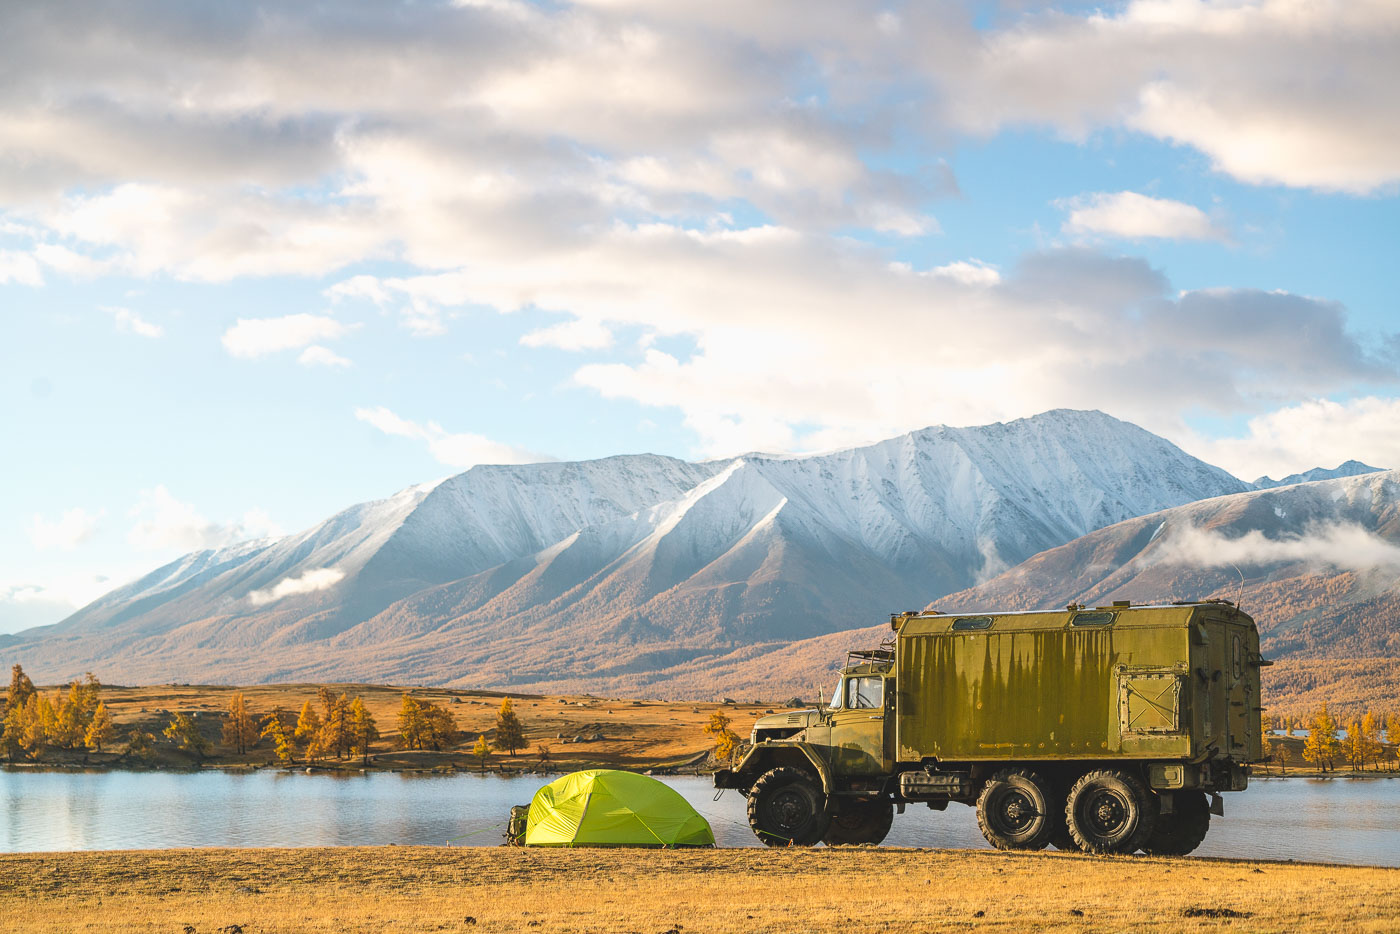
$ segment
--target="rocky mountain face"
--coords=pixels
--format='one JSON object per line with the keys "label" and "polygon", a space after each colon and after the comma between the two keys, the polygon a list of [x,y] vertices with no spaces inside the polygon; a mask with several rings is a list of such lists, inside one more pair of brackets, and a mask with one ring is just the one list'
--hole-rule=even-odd
{"label": "rocky mountain face", "polygon": [[649,454],[576,463],[477,467],[434,486],[412,487],[388,499],[352,507],[300,534],[189,555],[111,593],[58,624],[0,639],[0,661],[20,661],[40,679],[53,680],[91,669],[107,680],[251,682],[326,679],[529,686],[623,685],[676,696],[687,677],[724,657],[826,634],[975,585],[1044,551],[1130,517],[1247,489],[1245,484],[1140,428],[1096,412],[1058,410],[1015,422],[971,428],[934,427],[861,448],[808,457],[752,456],[694,464]]}

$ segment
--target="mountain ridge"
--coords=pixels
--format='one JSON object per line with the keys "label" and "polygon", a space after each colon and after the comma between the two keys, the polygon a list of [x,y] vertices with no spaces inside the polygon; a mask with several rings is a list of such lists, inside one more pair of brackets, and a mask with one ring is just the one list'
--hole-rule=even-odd
{"label": "mountain ridge", "polygon": [[1055,410],[1031,418],[971,428],[931,427],[861,447],[788,459],[760,455],[694,463],[656,455],[627,455],[582,462],[480,468],[351,507],[294,536],[188,555],[106,595],[55,626],[18,634],[0,646],[41,675],[105,669],[126,680],[363,678],[508,685],[612,670],[638,672],[664,661],[673,666],[753,644],[813,637],[839,629],[892,601],[909,606],[978,583],[1043,551],[1126,517],[1249,487],[1147,431],[1098,412]]}

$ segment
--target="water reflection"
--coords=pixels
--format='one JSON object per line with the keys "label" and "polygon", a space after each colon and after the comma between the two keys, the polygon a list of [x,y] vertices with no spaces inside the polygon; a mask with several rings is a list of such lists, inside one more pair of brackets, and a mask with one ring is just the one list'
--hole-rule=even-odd
{"label": "water reflection", "polygon": [[[526,802],[547,778],[541,776],[360,774],[342,776],[264,771],[252,773],[41,772],[0,769],[0,851],[28,851],[205,846],[278,846],[418,844],[491,845],[499,844],[509,806]],[[1384,779],[1257,780],[1248,792],[1225,796],[1227,817],[1216,820],[1198,855],[1302,860],[1400,866],[1400,781]],[[945,813],[914,807],[897,819],[886,844],[934,847],[985,847],[971,808],[953,804]],[[744,798],[730,790],[715,802],[708,778],[665,778],[710,820],[720,846],[757,846],[747,824]]]}

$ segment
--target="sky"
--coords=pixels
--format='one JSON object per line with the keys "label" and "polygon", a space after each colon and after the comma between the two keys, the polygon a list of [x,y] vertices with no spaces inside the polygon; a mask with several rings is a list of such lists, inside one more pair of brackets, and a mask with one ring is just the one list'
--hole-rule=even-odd
{"label": "sky", "polygon": [[1153,0],[1102,4],[641,0],[225,4],[135,2],[4,5],[0,18],[0,633],[46,623],[186,551],[303,529],[343,507],[478,465],[654,452],[688,459],[848,447],[935,424],[980,425],[1064,407],[1099,409],[1153,431],[1246,480],[1356,460],[1400,468],[1400,322],[1395,254],[1400,243],[1400,5],[1390,0]]}

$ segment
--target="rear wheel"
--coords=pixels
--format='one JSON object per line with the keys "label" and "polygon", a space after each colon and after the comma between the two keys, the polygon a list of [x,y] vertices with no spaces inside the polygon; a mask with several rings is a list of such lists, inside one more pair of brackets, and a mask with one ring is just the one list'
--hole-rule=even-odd
{"label": "rear wheel", "polygon": [[822,839],[828,845],[880,844],[891,829],[894,808],[890,801],[879,799],[838,799],[835,812],[832,816],[829,827]]}
{"label": "rear wheel", "polygon": [[810,774],[799,769],[780,767],[764,773],[751,788],[748,800],[749,821],[755,834],[767,846],[810,846],[820,842],[827,830],[831,818],[825,811],[825,795]]}
{"label": "rear wheel", "polygon": [[1156,855],[1185,855],[1198,847],[1208,832],[1210,820],[1209,806],[1206,795],[1199,791],[1179,791],[1174,794],[1173,813],[1159,815],[1155,828],[1142,848],[1145,853]]}
{"label": "rear wheel", "polygon": [[977,801],[977,815],[979,828],[989,843],[999,849],[1014,850],[1039,850],[1048,845],[1058,822],[1051,804],[1052,795],[1049,783],[1036,772],[1028,769],[1010,768],[995,773],[984,787]]}
{"label": "rear wheel", "polygon": [[1154,830],[1158,811],[1157,799],[1138,778],[1126,771],[1090,771],[1075,783],[1068,794],[1066,804],[1066,821],[1069,832],[1077,846],[1085,852],[1098,853],[1132,853],[1146,842]]}

